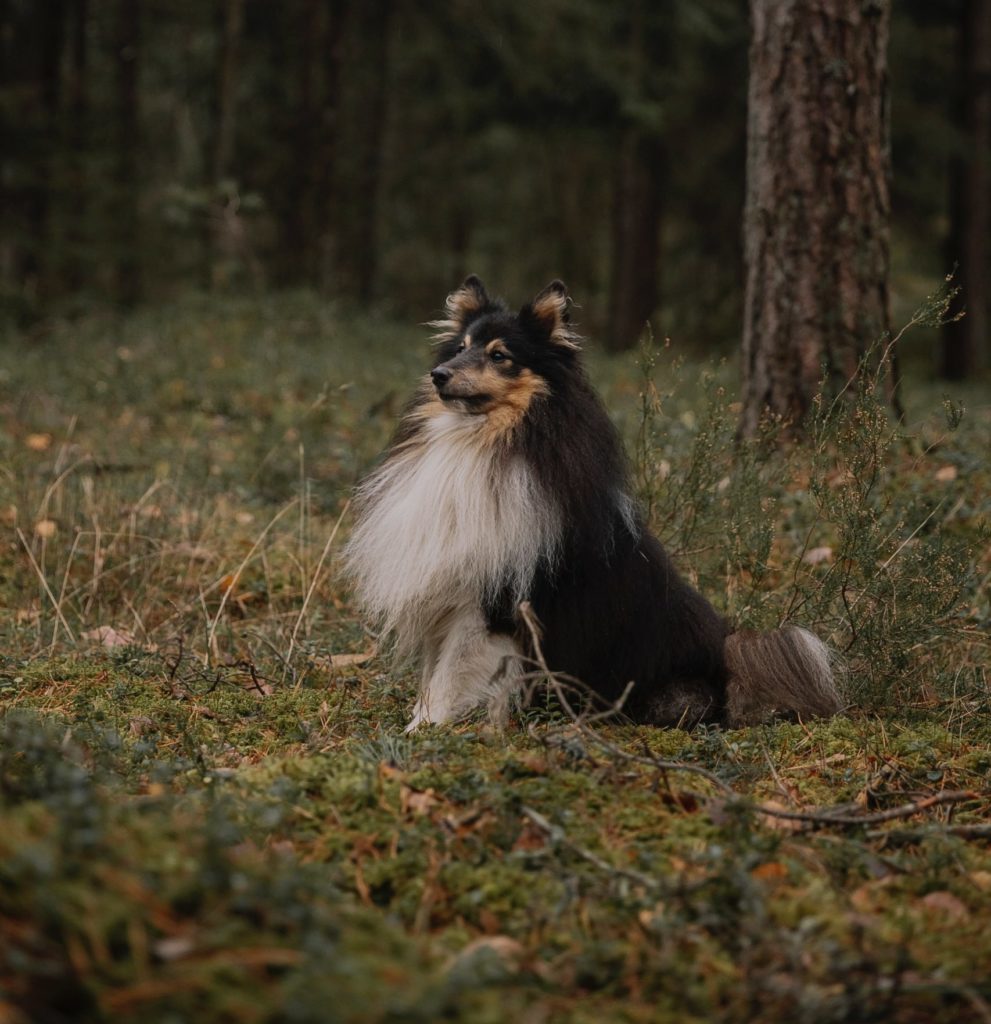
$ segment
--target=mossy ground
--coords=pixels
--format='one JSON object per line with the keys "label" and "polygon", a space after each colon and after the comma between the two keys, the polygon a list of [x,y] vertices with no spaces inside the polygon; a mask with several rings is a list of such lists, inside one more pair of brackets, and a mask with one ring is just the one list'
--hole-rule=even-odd
{"label": "mossy ground", "polygon": [[[7,341],[0,385],[0,643],[0,1020],[7,1021],[688,1021],[991,1020],[991,852],[988,837],[953,835],[952,827],[984,824],[991,804],[991,694],[988,683],[988,409],[975,391],[958,430],[928,416],[940,397],[925,385],[908,389],[915,434],[881,447],[882,484],[858,492],[859,462],[833,438],[829,465],[810,465],[802,451],[756,457],[739,476],[726,435],[729,371],[683,368],[659,412],[637,404],[644,387],[631,360],[594,362],[593,372],[638,456],[638,482],[662,533],[714,600],[740,621],[765,624],[793,609],[847,650],[853,708],[833,721],[687,734],[606,723],[590,734],[539,703],[496,732],[481,719],[404,736],[414,677],[369,654],[374,646],[333,572],[351,486],[382,446],[423,355],[421,331],[333,314],[304,296],[261,302],[200,302],[120,320],[93,318]],[[797,811],[849,804],[851,814],[872,814],[946,790],[971,790],[972,798],[886,822],[804,829],[760,813],[759,803]],[[704,766],[737,794],[729,798],[699,776],[646,764],[653,758]],[[845,444],[865,443],[855,421]]]}

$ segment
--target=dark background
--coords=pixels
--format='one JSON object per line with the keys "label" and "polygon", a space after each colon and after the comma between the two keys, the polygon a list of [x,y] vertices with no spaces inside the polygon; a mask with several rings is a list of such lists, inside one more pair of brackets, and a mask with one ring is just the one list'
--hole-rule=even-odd
{"label": "dark background", "polygon": [[[469,269],[517,300],[560,275],[581,304],[583,327],[614,348],[631,342],[618,334],[630,258],[653,298],[652,327],[700,351],[727,351],[739,341],[742,292],[741,223],[744,194],[748,17],[744,0],[679,0],[617,4],[604,0],[363,0],[1,0],[3,142],[0,151],[0,287],[5,323],[25,326],[94,308],[162,302],[194,289],[232,292],[305,287],[347,306],[425,320]],[[890,60],[893,165],[892,290],[896,325],[959,258],[953,228],[955,164],[966,158],[968,138],[961,114],[965,0],[901,0],[894,4]],[[914,356],[937,364],[932,337],[922,334]],[[658,226],[656,254],[644,236],[643,225]]]}

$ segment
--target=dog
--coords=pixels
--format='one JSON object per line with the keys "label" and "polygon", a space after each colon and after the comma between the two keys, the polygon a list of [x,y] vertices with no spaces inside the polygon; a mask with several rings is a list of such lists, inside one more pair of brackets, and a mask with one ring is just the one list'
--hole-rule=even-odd
{"label": "dog", "polygon": [[622,441],[583,370],[579,339],[570,322],[568,290],[556,279],[515,313],[472,275],[446,299],[446,317],[429,325],[438,329],[434,365],[421,381],[380,464],[356,489],[356,522],[343,559],[360,603],[402,654],[419,660],[423,678],[407,732],[422,724],[455,721],[483,704],[502,710],[539,652],[550,671],[579,681],[637,722],[689,728],[703,722],[739,726],[781,715],[802,719],[833,715],[842,704],[827,647],[810,632],[792,625],[763,634],[734,632],[707,600],[680,575],[659,540],[650,532],[632,497]]}

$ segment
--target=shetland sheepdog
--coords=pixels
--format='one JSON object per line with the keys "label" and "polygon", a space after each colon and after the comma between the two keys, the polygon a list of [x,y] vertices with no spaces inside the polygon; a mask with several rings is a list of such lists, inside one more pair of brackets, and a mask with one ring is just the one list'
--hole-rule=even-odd
{"label": "shetland sheepdog", "polygon": [[[446,317],[430,325],[439,330],[433,368],[421,380],[381,464],[358,486],[356,523],[344,557],[361,606],[394,641],[399,653],[418,660],[423,677],[409,727],[458,719],[482,704],[498,710],[533,663],[537,641],[550,671],[581,681],[606,702],[622,702],[622,712],[637,722],[688,727],[704,722],[743,726],[778,714],[802,718],[833,715],[842,705],[826,646],[811,633],[794,625],[763,634],[734,632],[706,599],[682,578],[632,500],[622,441],[583,371],[578,337],[571,326],[567,288],[555,280],[515,314],[473,275],[447,298]],[[528,602],[540,634],[521,615],[522,602]]]}

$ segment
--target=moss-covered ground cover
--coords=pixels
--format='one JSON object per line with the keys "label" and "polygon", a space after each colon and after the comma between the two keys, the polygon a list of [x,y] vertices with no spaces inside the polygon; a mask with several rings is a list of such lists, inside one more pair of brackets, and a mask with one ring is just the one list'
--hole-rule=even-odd
{"label": "moss-covered ground cover", "polygon": [[264,302],[193,302],[120,320],[95,317],[4,341],[0,387],[0,1021],[734,1021],[991,1021],[991,708],[988,600],[991,412],[976,388],[944,398],[931,384],[907,382],[908,428],[891,426],[870,387],[814,424],[809,445],[777,451],[771,437],[734,447],[732,376],[727,368],[593,359],[592,371],[630,442],[639,493],[659,531],[710,597],[741,625],[770,626],[788,617],[816,628],[843,652],[850,712],[836,720],[688,733],[573,721],[542,695],[500,732],[481,719],[403,736],[414,684],[411,672],[390,664],[350,606],[334,560],[349,527],[348,493],[384,443],[425,350],[421,330],[335,314],[298,295]]}

